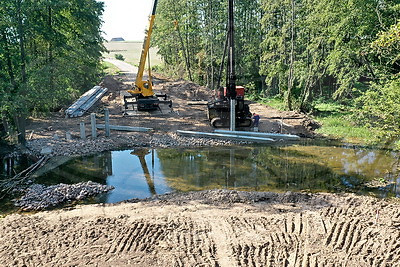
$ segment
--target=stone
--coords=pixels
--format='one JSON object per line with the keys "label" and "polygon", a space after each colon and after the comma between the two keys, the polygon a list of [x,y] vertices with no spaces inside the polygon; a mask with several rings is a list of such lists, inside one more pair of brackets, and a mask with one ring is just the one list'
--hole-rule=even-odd
{"label": "stone", "polygon": [[48,155],[52,153],[53,151],[52,147],[44,147],[42,148],[40,153],[43,155]]}

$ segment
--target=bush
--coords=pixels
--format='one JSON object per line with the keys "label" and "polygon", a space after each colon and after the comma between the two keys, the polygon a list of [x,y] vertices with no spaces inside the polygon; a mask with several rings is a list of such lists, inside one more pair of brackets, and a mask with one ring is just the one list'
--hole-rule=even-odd
{"label": "bush", "polygon": [[374,85],[372,90],[367,91],[362,96],[357,99],[357,103],[360,109],[360,113],[358,114],[362,121],[372,127],[381,128],[385,130],[396,132],[400,132],[400,78],[397,78],[384,85]]}
{"label": "bush", "polygon": [[124,61],[125,59],[123,55],[121,54],[115,54],[115,58],[118,60]]}

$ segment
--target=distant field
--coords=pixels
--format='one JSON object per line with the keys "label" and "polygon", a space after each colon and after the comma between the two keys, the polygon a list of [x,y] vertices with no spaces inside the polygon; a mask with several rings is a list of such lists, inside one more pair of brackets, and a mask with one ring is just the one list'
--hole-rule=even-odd
{"label": "distant field", "polygon": [[[114,54],[122,54],[124,57],[126,62],[136,66],[139,64],[143,43],[141,42],[107,42],[104,44],[107,49],[110,53],[104,53],[104,57],[115,58]],[[157,53],[157,49],[151,47],[150,52],[150,58],[152,66],[159,65],[162,63],[161,57]],[[147,63],[146,66],[147,68]]]}

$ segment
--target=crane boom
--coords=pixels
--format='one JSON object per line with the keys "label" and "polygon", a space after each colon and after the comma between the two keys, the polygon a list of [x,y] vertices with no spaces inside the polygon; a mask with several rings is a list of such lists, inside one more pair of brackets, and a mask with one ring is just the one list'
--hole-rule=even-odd
{"label": "crane boom", "polygon": [[[149,19],[149,25],[147,30],[143,44],[139,65],[134,87],[132,90],[128,90],[129,95],[124,95],[125,109],[125,114],[130,104],[132,107],[136,104],[138,110],[147,111],[155,110],[160,109],[159,104],[167,104],[172,108],[172,101],[167,99],[167,95],[163,94],[154,94],[153,89],[152,77],[151,76],[150,61],[149,64],[149,76],[148,80],[144,80],[144,76],[143,78],[146,62],[149,55],[150,43],[154,25],[158,0],[154,0],[153,5],[152,12]],[[135,98],[136,101],[132,102],[127,101],[131,98]],[[164,100],[157,99],[160,97],[164,99]]]}
{"label": "crane boom", "polygon": [[135,89],[132,93],[136,94],[140,94],[145,97],[152,96],[154,95],[152,88],[151,76],[149,72],[149,80],[143,80],[143,76],[147,57],[149,52],[150,46],[150,42],[154,24],[158,0],[154,0],[152,12],[149,19],[149,24],[144,41],[141,55],[139,64],[138,71],[135,83]]}

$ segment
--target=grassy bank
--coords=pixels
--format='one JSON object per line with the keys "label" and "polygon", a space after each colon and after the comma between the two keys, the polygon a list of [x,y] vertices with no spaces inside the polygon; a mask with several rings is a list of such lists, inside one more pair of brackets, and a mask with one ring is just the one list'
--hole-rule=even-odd
{"label": "grassy bank", "polygon": [[108,62],[103,61],[102,63],[102,67],[103,69],[104,75],[116,75],[120,73],[120,70],[114,65]]}
{"label": "grassy bank", "polygon": [[[360,144],[376,144],[380,141],[378,136],[382,136],[385,133],[369,129],[369,128],[358,125],[354,119],[352,107],[348,105],[344,105],[327,101],[317,103],[314,108],[314,112],[310,116],[323,126],[315,132],[332,139],[339,139],[345,142]],[[266,98],[259,101],[262,103],[270,106],[279,110],[284,110],[285,106],[282,99],[274,97],[275,98]]]}

